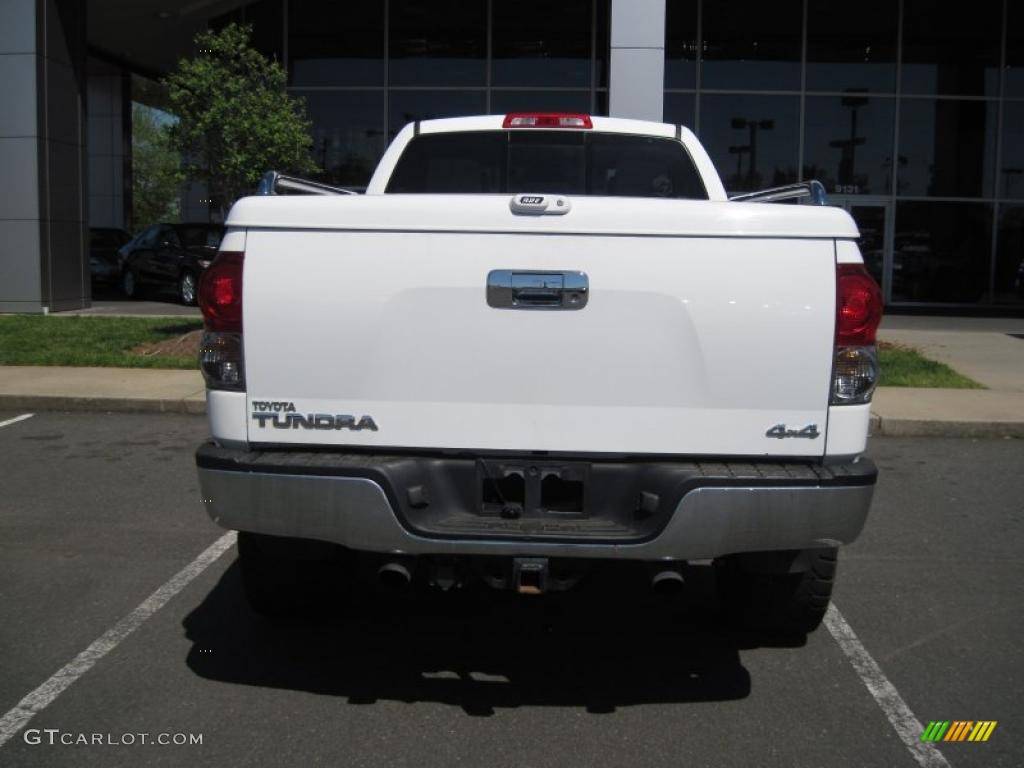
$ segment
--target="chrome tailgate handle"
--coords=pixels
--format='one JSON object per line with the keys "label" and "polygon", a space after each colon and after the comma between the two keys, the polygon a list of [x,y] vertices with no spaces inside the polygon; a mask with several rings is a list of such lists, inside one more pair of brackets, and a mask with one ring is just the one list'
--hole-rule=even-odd
{"label": "chrome tailgate handle", "polygon": [[579,310],[586,306],[589,293],[589,281],[586,273],[575,271],[531,271],[495,270],[488,273],[486,297],[488,305],[495,308],[518,309]]}

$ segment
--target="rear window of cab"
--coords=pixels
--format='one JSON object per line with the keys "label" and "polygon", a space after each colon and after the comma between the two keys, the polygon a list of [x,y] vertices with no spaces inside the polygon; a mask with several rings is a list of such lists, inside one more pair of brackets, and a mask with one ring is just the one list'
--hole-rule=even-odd
{"label": "rear window of cab", "polygon": [[689,154],[680,142],[667,138],[573,130],[490,131],[422,134],[412,139],[399,159],[386,188],[386,193],[508,193],[541,192],[550,194],[709,199],[702,180]]}

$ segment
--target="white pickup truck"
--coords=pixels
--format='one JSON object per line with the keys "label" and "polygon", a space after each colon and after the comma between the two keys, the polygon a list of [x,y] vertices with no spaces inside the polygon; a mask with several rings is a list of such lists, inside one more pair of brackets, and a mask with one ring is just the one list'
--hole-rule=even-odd
{"label": "white pickup truck", "polygon": [[212,437],[196,454],[202,494],[213,521],[238,531],[242,577],[252,606],[268,615],[287,613],[310,594],[355,572],[340,566],[357,561],[392,588],[414,583],[449,588],[476,579],[525,594],[567,589],[599,561],[630,560],[647,569],[657,592],[678,590],[689,568],[713,565],[724,603],[735,618],[756,628],[807,632],[819,625],[829,602],[839,545],[853,541],[865,524],[877,473],[865,452],[871,396],[878,376],[875,335],[882,311],[879,289],[863,267],[854,221],[837,207],[765,203],[786,193],[730,201],[706,152],[691,132],[679,126],[581,115],[518,114],[424,121],[406,126],[389,146],[364,194],[253,196],[234,204],[218,256],[199,289],[206,330],[201,356]]}

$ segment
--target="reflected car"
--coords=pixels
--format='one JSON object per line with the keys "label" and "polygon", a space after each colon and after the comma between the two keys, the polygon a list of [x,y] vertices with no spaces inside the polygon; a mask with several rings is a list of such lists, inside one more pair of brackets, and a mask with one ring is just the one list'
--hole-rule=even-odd
{"label": "reflected car", "polygon": [[148,227],[122,248],[121,288],[127,298],[138,298],[148,290],[173,290],[179,301],[187,306],[196,304],[200,277],[215,257],[224,232],[223,225],[203,223],[183,223],[179,224],[159,224]]}
{"label": "reflected car", "polygon": [[118,251],[131,240],[131,235],[127,231],[117,228],[90,228],[89,252],[90,262],[90,273],[93,289],[118,287],[121,276],[121,258]]}

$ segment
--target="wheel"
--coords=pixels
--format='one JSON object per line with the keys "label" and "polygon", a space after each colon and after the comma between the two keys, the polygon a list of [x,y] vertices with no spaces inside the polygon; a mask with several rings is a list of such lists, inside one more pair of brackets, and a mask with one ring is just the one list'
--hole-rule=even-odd
{"label": "wheel", "polygon": [[350,553],[338,546],[325,542],[279,537],[241,531],[238,536],[238,556],[244,590],[248,601],[253,610],[269,618],[290,618],[319,615],[340,601],[348,576]]}
{"label": "wheel", "polygon": [[121,290],[128,299],[137,298],[141,295],[141,287],[134,273],[131,269],[125,269],[121,278]]}
{"label": "wheel", "polygon": [[719,593],[729,618],[737,625],[747,629],[787,634],[809,633],[819,626],[828,608],[837,570],[837,548],[802,551],[729,556],[715,561]]}
{"label": "wheel", "polygon": [[190,271],[185,271],[180,276],[178,282],[178,298],[181,303],[188,306],[192,306],[196,304],[197,294],[197,286],[198,282],[194,273]]}

